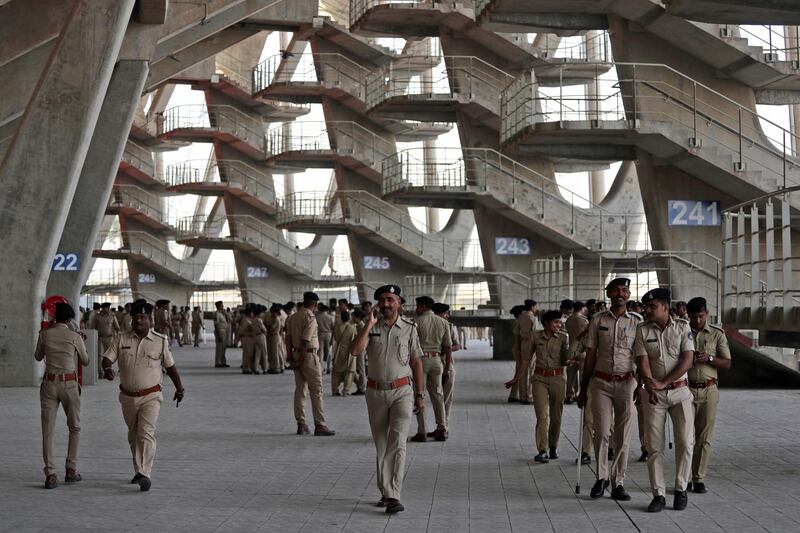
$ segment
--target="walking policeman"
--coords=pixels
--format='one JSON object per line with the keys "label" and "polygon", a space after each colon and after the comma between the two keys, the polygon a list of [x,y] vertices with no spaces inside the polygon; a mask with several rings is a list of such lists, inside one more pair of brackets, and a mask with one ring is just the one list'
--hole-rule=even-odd
{"label": "walking policeman", "polygon": [[215,356],[215,368],[226,368],[230,366],[227,363],[225,352],[227,347],[228,331],[231,327],[226,313],[222,301],[215,302],[216,309],[214,315]]}
{"label": "walking policeman", "polygon": [[355,358],[366,349],[368,361],[368,374],[366,400],[371,430],[377,453],[377,481],[381,496],[378,506],[386,507],[386,513],[395,513],[405,510],[400,501],[405,466],[406,440],[412,416],[412,407],[419,413],[424,411],[424,377],[422,361],[422,350],[414,322],[400,316],[400,287],[392,284],[379,288],[374,295],[377,305],[365,319],[366,323],[352,343],[350,353]]}
{"label": "walking policeman", "polygon": [[653,498],[648,508],[648,512],[660,512],[665,506],[666,491],[663,468],[666,415],[670,416],[674,428],[676,452],[676,471],[673,509],[684,510],[689,502],[686,490],[690,475],[694,440],[694,419],[691,393],[688,384],[687,372],[692,366],[694,359],[694,348],[693,336],[688,321],[670,317],[670,291],[659,287],[646,293],[642,300],[645,306],[646,321],[638,325],[635,338],[634,350],[645,394],[643,404],[648,450],[648,470]]}
{"label": "walking policeman", "polygon": [[[443,375],[448,374],[452,365],[451,337],[449,323],[443,318],[438,316],[433,313],[434,300],[428,296],[417,297],[416,321],[420,344],[423,350],[422,361],[425,378],[425,383],[435,415],[436,427],[434,438],[438,441],[445,441],[447,436],[446,418],[443,385]],[[414,442],[426,442],[427,438],[424,412],[419,412],[417,416],[418,428],[417,434],[410,439]]]}
{"label": "walking policeman", "polygon": [[533,460],[547,464],[549,459],[558,459],[557,448],[561,431],[561,423],[566,387],[564,371],[569,353],[569,336],[562,330],[561,312],[552,310],[545,312],[541,320],[545,330],[536,332],[534,339],[534,358],[535,364],[532,381],[533,396],[536,419],[535,439],[538,453]]}
{"label": "walking policeman", "polygon": [[[641,320],[640,315],[627,311],[626,303],[630,296],[630,280],[626,278],[617,278],[608,283],[605,289],[612,308],[595,314],[591,319],[585,341],[587,350],[578,402],[579,407],[586,408],[588,402],[591,408],[594,434],[594,448],[597,465],[597,480],[590,493],[591,498],[600,498],[610,484],[612,488],[611,496],[616,500],[627,501],[631,499],[623,487],[627,466],[634,409],[633,396],[637,383],[635,376],[635,361],[633,349],[636,329]],[[609,470],[608,451],[612,423],[614,430],[614,458]]]}
{"label": "walking policeman", "polygon": [[75,317],[74,309],[68,304],[59,302],[55,306],[55,323],[53,327],[40,332],[35,353],[35,360],[45,362],[45,371],[40,389],[41,421],[42,429],[45,488],[50,489],[56,488],[58,484],[53,461],[53,443],[58,407],[62,405],[66,415],[69,434],[65,481],[67,483],[76,482],[82,479],[77,470],[77,461],[80,426],[80,389],[77,379],[75,354],[77,354],[81,364],[86,367],[90,361],[84,342],[80,334],[69,329],[68,325]]}
{"label": "walking policeman", "polygon": [[704,479],[707,473],[719,397],[717,384],[719,368],[726,369],[731,368],[731,355],[726,336],[720,327],[708,324],[708,312],[706,299],[698,297],[690,300],[687,305],[687,310],[695,344],[693,367],[688,371],[689,386],[693,397],[695,442],[692,463],[692,481],[689,489],[696,493],[707,493]]}

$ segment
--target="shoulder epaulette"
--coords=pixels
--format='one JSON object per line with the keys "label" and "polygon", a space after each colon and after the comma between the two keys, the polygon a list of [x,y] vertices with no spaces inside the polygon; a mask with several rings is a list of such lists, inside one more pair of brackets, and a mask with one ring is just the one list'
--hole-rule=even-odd
{"label": "shoulder epaulette", "polygon": [[405,317],[406,316],[401,316],[400,319],[401,320],[406,323],[416,327],[417,325],[416,321],[413,320],[413,319]]}
{"label": "shoulder epaulette", "polygon": [[709,324],[709,327],[717,330],[724,333],[724,329],[721,326],[713,324]]}
{"label": "shoulder epaulette", "polygon": [[157,337],[159,337],[163,339],[168,339],[168,336],[164,334],[157,332],[156,331],[151,329],[151,333],[155,335]]}

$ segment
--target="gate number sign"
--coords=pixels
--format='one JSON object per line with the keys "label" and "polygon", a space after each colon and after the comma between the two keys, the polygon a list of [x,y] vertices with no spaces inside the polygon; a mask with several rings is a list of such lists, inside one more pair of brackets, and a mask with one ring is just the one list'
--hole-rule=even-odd
{"label": "gate number sign", "polygon": [[496,237],[495,240],[495,251],[496,255],[530,255],[531,251],[530,241],[526,238]]}
{"label": "gate number sign", "polygon": [[721,216],[720,201],[670,200],[668,200],[668,224],[671,226],[719,226],[721,223]]}
{"label": "gate number sign", "polygon": [[264,266],[259,267],[255,266],[248,266],[246,269],[246,278],[259,278],[264,279],[269,277],[268,268]]}
{"label": "gate number sign", "polygon": [[61,272],[66,271],[75,272],[79,271],[80,263],[79,255],[75,253],[60,253],[60,252],[55,255],[51,270],[55,272]]}
{"label": "gate number sign", "polygon": [[156,275],[152,273],[137,273],[137,282],[141,284],[151,284],[156,283]]}
{"label": "gate number sign", "polygon": [[373,256],[363,256],[363,268],[366,270],[390,270],[390,262],[389,257]]}

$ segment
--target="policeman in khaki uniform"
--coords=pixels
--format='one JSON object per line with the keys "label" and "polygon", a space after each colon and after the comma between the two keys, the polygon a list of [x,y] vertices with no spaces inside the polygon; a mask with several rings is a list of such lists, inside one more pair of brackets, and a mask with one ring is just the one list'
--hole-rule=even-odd
{"label": "policeman in khaki uniform", "polygon": [[228,331],[231,327],[226,313],[222,301],[218,301],[214,303],[216,308],[214,315],[215,356],[215,368],[225,368],[229,367],[225,356],[228,338]]}
{"label": "policeman in khaki uniform", "polygon": [[[445,411],[445,426],[449,432],[450,425],[449,422],[454,395],[453,395],[455,375],[455,369],[452,356],[451,358],[450,371],[442,374],[443,396]],[[435,303],[432,309],[434,314],[446,320],[450,329],[450,335],[452,343],[451,348],[451,354],[461,349],[458,339],[459,339],[457,330],[455,326],[449,319],[449,315],[450,305],[442,303]],[[427,433],[427,436],[435,438],[435,431]]]}
{"label": "policeman in khaki uniform", "polygon": [[295,380],[294,411],[298,427],[297,434],[302,435],[310,433],[305,417],[305,392],[308,387],[315,425],[314,436],[331,436],[336,434],[325,425],[324,408],[322,394],[322,380],[321,363],[318,358],[319,344],[317,324],[314,312],[319,300],[318,296],[312,292],[306,292],[303,296],[303,307],[289,317],[287,321],[287,348],[291,354],[290,363],[294,371]]}
{"label": "policeman in khaki uniform", "polygon": [[[512,342],[511,350],[513,359],[515,362],[515,373],[520,364],[520,345],[519,324],[518,319],[524,306],[518,305],[511,308],[510,312],[514,319],[511,324]],[[513,379],[505,384],[506,388],[510,389],[509,392],[508,403],[520,403],[519,387],[519,383]]]}
{"label": "policeman in khaki uniform", "polygon": [[118,334],[121,330],[118,322],[110,310],[111,304],[107,302],[101,305],[101,310],[93,315],[89,328],[97,330],[98,334],[98,361],[110,346],[113,340],[114,336]]}
{"label": "policeman in khaki uniform", "polygon": [[378,288],[374,295],[377,304],[366,318],[367,322],[351,345],[351,356],[356,357],[366,349],[368,375],[366,397],[370,425],[377,454],[377,484],[382,496],[377,505],[386,508],[386,513],[395,513],[405,510],[400,499],[405,468],[406,440],[411,420],[412,406],[418,412],[424,412],[424,374],[422,360],[422,352],[415,322],[400,316],[400,287],[392,284]]}
{"label": "policeman in khaki uniform", "polygon": [[196,306],[193,311],[191,315],[191,320],[192,336],[194,343],[194,347],[198,347],[200,343],[201,330],[203,325],[203,314],[199,307]]}
{"label": "policeman in khaki uniform", "polygon": [[688,372],[689,386],[693,396],[695,442],[692,463],[692,479],[689,489],[697,493],[707,492],[704,480],[707,474],[719,396],[717,384],[719,368],[726,369],[731,368],[731,355],[727,339],[721,327],[708,324],[708,312],[706,300],[700,296],[690,300],[687,305],[687,310],[695,344],[695,353],[693,365]]}
{"label": "policeman in khaki uniform", "polygon": [[566,386],[564,370],[569,354],[569,336],[561,330],[562,324],[560,311],[548,311],[542,316],[543,331],[538,331],[535,335],[534,342],[535,356],[534,354],[535,365],[533,373],[533,396],[536,419],[535,439],[538,453],[533,460],[547,464],[549,459],[558,459],[557,450],[561,429],[561,422]]}
{"label": "policeman in khaki uniform", "polygon": [[[570,339],[569,357],[567,369],[567,393],[564,404],[570,404],[570,378],[576,382],[572,385],[579,388],[578,377],[578,370],[582,372],[586,353],[585,341],[589,326],[589,322],[586,316],[586,305],[580,301],[573,301],[573,311],[564,321],[564,328]],[[587,408],[584,412],[581,436],[580,460],[582,464],[587,465],[591,464],[591,456],[588,451],[593,448],[594,430],[592,411]]]}
{"label": "policeman in khaki uniform", "polygon": [[534,345],[534,333],[536,330],[536,315],[535,317],[536,303],[534,300],[525,300],[522,311],[517,319],[520,341],[520,365],[519,372],[516,373],[516,385],[518,389],[520,404],[529,404],[531,392],[531,369],[535,366]]}
{"label": "policeman in khaki uniform", "polygon": [[281,324],[280,316],[281,308],[280,304],[275,303],[270,307],[269,312],[265,317],[264,325],[267,331],[267,344],[268,364],[269,368],[267,374],[276,374],[284,372],[284,365],[280,350]]}
{"label": "policeman in khaki uniform", "polygon": [[693,337],[688,321],[670,317],[670,291],[659,287],[646,293],[642,300],[645,306],[646,321],[638,325],[635,336],[634,349],[645,394],[643,403],[648,449],[648,469],[653,498],[647,512],[659,512],[664,509],[666,489],[663,470],[666,415],[669,415],[673,422],[676,452],[676,471],[673,509],[684,510],[688,504],[687,487],[690,475],[694,440],[694,415],[687,373],[694,361],[694,346]]}
{"label": "policeman in khaki uniform", "polygon": [[[422,360],[426,386],[434,412],[436,425],[433,438],[438,441],[446,441],[447,433],[443,386],[443,375],[448,374],[452,364],[451,338],[449,322],[433,313],[434,300],[429,295],[416,298],[416,323],[420,342],[423,352]],[[424,413],[420,411],[417,415],[418,429],[417,434],[410,439],[414,442],[427,442],[427,436]]]}
{"label": "policeman in khaki uniform", "polygon": [[242,316],[238,323],[237,338],[242,342],[242,374],[258,374],[256,355],[256,336],[260,333],[260,328],[254,316],[256,309],[255,304],[249,304],[242,312]]}
{"label": "policeman in khaki uniform", "polygon": [[[605,289],[612,306],[609,310],[596,313],[592,318],[585,341],[587,351],[578,402],[579,406],[591,412],[594,432],[594,448],[597,465],[597,480],[590,493],[591,498],[600,498],[610,484],[612,499],[628,502],[631,498],[624,488],[624,480],[627,467],[634,409],[633,395],[637,385],[633,347],[637,325],[642,321],[639,315],[628,311],[626,303],[630,296],[630,280],[626,278],[616,278],[608,283]],[[608,453],[612,427],[614,438],[613,448],[615,452],[610,470]]]}
{"label": "policeman in khaki uniform", "polygon": [[77,354],[81,364],[86,367],[90,362],[83,339],[80,334],[69,329],[68,325],[75,316],[74,309],[67,303],[56,303],[55,308],[55,326],[40,332],[34,356],[36,360],[45,362],[45,371],[40,389],[40,395],[43,455],[45,479],[45,488],[50,489],[56,488],[58,484],[53,461],[53,440],[59,405],[62,405],[66,415],[69,433],[65,483],[79,482],[82,478],[77,471],[77,461],[80,427],[80,389],[77,379],[75,354]]}
{"label": "policeman in khaki uniform", "polygon": [[[359,332],[355,324],[351,319],[349,313],[345,311],[340,314],[340,321],[334,328],[335,351],[332,353],[333,361],[333,370],[331,376],[332,395],[337,396],[350,396],[356,369],[357,357],[350,357],[350,348],[353,341]],[[342,392],[339,391],[339,385],[342,385]]]}
{"label": "policeman in khaki uniform", "polygon": [[128,437],[135,473],[130,484],[139,484],[141,491],[148,491],[152,485],[150,478],[156,450],[155,428],[163,398],[161,385],[163,368],[174,384],[176,391],[172,399],[179,403],[184,397],[184,389],[170,350],[168,337],[151,330],[152,305],[138,301],[132,306],[133,331],[118,336],[103,358],[104,377],[110,381],[114,379],[113,363],[118,362],[120,381],[120,402],[124,419],[128,429]]}

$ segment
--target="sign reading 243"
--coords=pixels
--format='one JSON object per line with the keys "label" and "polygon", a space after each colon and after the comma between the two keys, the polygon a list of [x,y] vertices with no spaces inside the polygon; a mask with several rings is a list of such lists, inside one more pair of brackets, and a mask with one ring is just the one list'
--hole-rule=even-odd
{"label": "sign reading 243", "polygon": [[530,240],[526,238],[496,237],[495,240],[495,251],[496,255],[531,255],[531,249]]}

